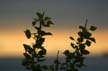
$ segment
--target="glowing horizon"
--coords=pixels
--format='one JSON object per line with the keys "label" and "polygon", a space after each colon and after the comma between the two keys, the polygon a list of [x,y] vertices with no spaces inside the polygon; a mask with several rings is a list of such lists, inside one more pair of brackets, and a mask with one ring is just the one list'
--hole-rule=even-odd
{"label": "glowing horizon", "polygon": [[[0,45],[1,50],[0,51],[0,57],[22,57],[23,55],[24,49],[22,45],[22,44],[26,43],[24,44],[32,44],[33,42],[33,41],[31,38],[30,40],[26,38],[23,32],[19,32],[15,31],[17,32],[14,31],[13,33],[12,31],[10,35],[9,32],[4,34],[1,34],[0,41],[1,44]],[[44,45],[46,47],[47,51],[47,56],[55,56],[58,50],[60,50],[60,51],[62,55],[62,52],[66,49],[71,49],[70,45],[71,41],[70,42],[69,36],[72,36],[76,38],[77,36],[77,31],[72,31],[66,30],[62,31],[61,29],[60,31],[54,30],[56,31],[51,32],[55,35],[46,37],[46,39]],[[91,54],[89,55],[101,55],[106,52],[108,52],[108,46],[107,44],[108,40],[104,40],[107,38],[108,34],[107,35],[107,30],[103,30],[105,31],[99,31],[93,32],[93,35],[96,39],[96,44],[92,44],[92,46],[87,48],[89,49],[87,50],[90,50]],[[97,30],[99,30],[98,28]]]}

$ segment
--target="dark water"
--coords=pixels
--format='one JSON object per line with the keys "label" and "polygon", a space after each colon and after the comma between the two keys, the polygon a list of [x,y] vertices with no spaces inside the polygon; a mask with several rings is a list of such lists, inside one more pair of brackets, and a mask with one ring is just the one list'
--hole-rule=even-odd
{"label": "dark water", "polygon": [[[88,66],[81,69],[83,70],[80,71],[108,71],[108,58],[102,57],[90,57],[85,60],[85,64]],[[21,64],[22,59],[20,58],[0,58],[0,71],[28,71],[26,70],[25,69]],[[50,58],[46,63],[49,64],[53,59],[54,58]],[[60,60],[62,60],[61,58]]]}

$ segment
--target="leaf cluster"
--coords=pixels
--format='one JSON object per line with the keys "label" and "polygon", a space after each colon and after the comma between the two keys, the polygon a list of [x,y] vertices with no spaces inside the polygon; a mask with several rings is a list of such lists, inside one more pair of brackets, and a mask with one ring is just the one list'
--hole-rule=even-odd
{"label": "leaf cluster", "polygon": [[46,65],[43,65],[43,66],[40,64],[38,64],[46,60],[45,56],[47,51],[43,45],[43,44],[45,41],[45,40],[44,36],[48,35],[52,35],[52,33],[44,31],[43,28],[45,27],[49,27],[54,24],[53,23],[51,20],[52,19],[44,15],[44,13],[38,13],[40,12],[36,13],[37,17],[38,18],[34,18],[34,22],[33,20],[32,25],[37,32],[35,33],[30,33],[32,32],[28,29],[27,28],[24,32],[26,37],[29,39],[33,38],[35,41],[32,45],[32,46],[25,44],[23,44],[25,51],[23,54],[25,58],[24,58],[22,63],[27,69],[31,69],[33,71],[40,71],[48,69]]}
{"label": "leaf cluster", "polygon": [[79,26],[79,29],[82,30],[78,32],[78,38],[76,40],[72,37],[69,38],[72,40],[71,45],[71,47],[75,50],[72,52],[68,50],[65,50],[63,54],[64,54],[66,58],[64,59],[66,59],[65,63],[63,63],[61,68],[63,71],[63,69],[67,71],[79,71],[80,68],[87,65],[84,64],[85,56],[86,54],[87,56],[90,52],[85,48],[92,46],[91,45],[92,42],[96,42],[94,37],[92,37],[92,33],[90,33],[94,31],[98,28],[94,26],[90,26],[89,30],[87,27],[87,19],[86,22],[85,26]]}

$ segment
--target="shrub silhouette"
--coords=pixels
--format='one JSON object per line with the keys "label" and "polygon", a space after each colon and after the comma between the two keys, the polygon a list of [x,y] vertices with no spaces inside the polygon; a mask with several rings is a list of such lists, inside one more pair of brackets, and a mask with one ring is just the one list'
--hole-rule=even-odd
{"label": "shrub silhouette", "polygon": [[26,45],[28,44],[23,44],[23,45],[25,49],[24,56],[25,58],[22,63],[27,69],[31,69],[33,71],[40,71],[48,69],[47,68],[47,66],[42,66],[38,63],[45,61],[46,50],[43,45],[43,43],[45,40],[44,36],[49,35],[53,35],[49,32],[47,32],[43,30],[44,27],[48,27],[47,28],[51,26],[52,24],[53,26],[53,22],[52,22],[50,17],[45,16],[44,13],[38,13],[40,12],[36,13],[37,17],[38,18],[34,18],[34,22],[33,20],[32,25],[35,29],[36,31],[36,33],[31,33],[31,31],[27,29],[25,32],[26,37],[29,39],[32,37],[35,41],[32,46]]}
{"label": "shrub silhouette", "polygon": [[87,27],[87,21],[89,20],[86,20],[85,26],[79,26],[79,29],[82,30],[78,32],[78,38],[76,40],[72,37],[70,37],[71,41],[72,39],[71,46],[74,50],[74,51],[65,50],[64,53],[66,62],[65,60],[65,62],[60,65],[62,65],[61,69],[64,69],[66,71],[79,71],[79,70],[82,66],[86,66],[84,63],[85,56],[84,58],[84,56],[89,54],[90,53],[87,49],[86,51],[86,47],[90,47],[92,42],[96,42],[94,37],[92,37],[92,33],[89,33],[96,30],[96,27],[95,26],[91,26],[88,30]]}
{"label": "shrub silhouette", "polygon": [[37,12],[37,14],[36,12],[37,18],[34,18],[34,21],[32,23],[33,28],[37,31],[34,33],[33,33],[28,29],[27,28],[24,32],[26,36],[28,39],[32,38],[36,41],[31,45],[23,44],[25,51],[23,54],[25,58],[23,59],[22,64],[23,65],[28,69],[32,70],[33,71],[79,71],[81,67],[86,66],[84,63],[85,55],[88,55],[90,52],[85,48],[91,46],[92,41],[93,42],[96,42],[94,37],[92,37],[92,33],[91,32],[96,30],[98,28],[94,26],[91,26],[88,30],[87,27],[87,19],[85,25],[86,26],[79,26],[79,29],[82,30],[78,32],[78,38],[76,40],[72,37],[70,37],[71,41],[72,39],[71,46],[74,50],[75,51],[66,50],[62,53],[65,55],[65,60],[64,62],[60,62],[58,59],[59,52],[58,50],[57,56],[58,57],[54,60],[53,65],[47,66],[49,65],[45,65],[39,64],[45,61],[46,60],[45,56],[47,51],[43,45],[44,41],[45,43],[45,38],[44,36],[51,35],[53,34],[49,32],[45,32],[47,31],[43,30],[43,28],[48,28],[52,25],[54,24],[51,20],[51,18],[47,16],[46,17],[44,13]]}

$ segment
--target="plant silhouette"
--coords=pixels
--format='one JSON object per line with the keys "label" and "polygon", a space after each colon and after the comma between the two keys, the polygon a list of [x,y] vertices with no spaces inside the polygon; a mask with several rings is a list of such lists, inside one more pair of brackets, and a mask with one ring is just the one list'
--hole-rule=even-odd
{"label": "plant silhouette", "polygon": [[50,17],[45,16],[44,13],[38,13],[40,12],[36,13],[37,17],[38,18],[34,18],[34,22],[33,20],[32,25],[35,29],[36,31],[36,33],[31,33],[31,31],[27,29],[25,32],[26,37],[29,39],[32,37],[35,41],[32,46],[26,45],[28,44],[23,44],[25,50],[24,54],[23,54],[25,58],[22,63],[27,69],[31,69],[33,71],[40,71],[48,69],[47,68],[47,66],[43,65],[45,66],[40,66],[42,65],[38,63],[40,63],[44,61],[45,61],[46,50],[43,45],[43,43],[45,40],[44,36],[48,35],[52,35],[52,33],[44,31],[43,28],[47,27],[45,28],[47,28],[51,26],[52,24],[53,26],[53,22],[52,22]]}
{"label": "plant silhouette", "polygon": [[37,31],[34,33],[33,33],[28,29],[25,30],[27,31],[24,31],[25,34],[28,39],[32,38],[36,41],[31,45],[23,44],[25,51],[23,54],[25,58],[23,59],[22,64],[23,65],[28,69],[32,71],[79,71],[83,66],[87,66],[84,63],[85,57],[86,59],[85,55],[88,55],[90,53],[86,48],[86,47],[90,47],[92,42],[96,42],[94,37],[93,37],[91,32],[95,31],[98,28],[94,26],[90,26],[89,30],[87,27],[87,23],[88,21],[87,19],[84,26],[79,26],[79,29],[82,30],[78,32],[78,38],[75,40],[71,35],[70,39],[72,40],[71,45],[72,49],[74,49],[74,51],[72,51],[68,50],[68,49],[63,52],[63,55],[65,55],[64,59],[66,60],[64,62],[60,62],[58,59],[59,55],[59,51],[58,50],[57,57],[54,61],[52,65],[48,66],[49,65],[45,65],[39,64],[45,61],[46,60],[45,56],[47,51],[43,45],[44,41],[45,43],[45,38],[44,36],[51,35],[53,34],[49,32],[45,32],[47,31],[43,30],[43,28],[48,28],[52,25],[54,25],[54,23],[52,22],[50,17],[45,16],[45,14],[43,13],[37,12],[36,14],[37,18],[34,18],[34,21],[32,23],[33,28]]}
{"label": "plant silhouette", "polygon": [[80,68],[87,65],[84,64],[84,61],[85,57],[84,56],[89,54],[90,53],[87,49],[86,51],[86,47],[90,47],[92,42],[96,42],[94,37],[92,37],[92,33],[91,32],[96,30],[96,27],[95,26],[91,26],[88,30],[87,27],[87,21],[89,20],[86,20],[85,26],[79,26],[79,29],[82,30],[78,32],[78,38],[76,40],[72,37],[70,37],[71,41],[72,39],[71,46],[74,50],[74,51],[65,50],[63,54],[65,55],[65,62],[60,65],[62,65],[61,70],[64,69],[62,70],[69,71],[79,71]]}

